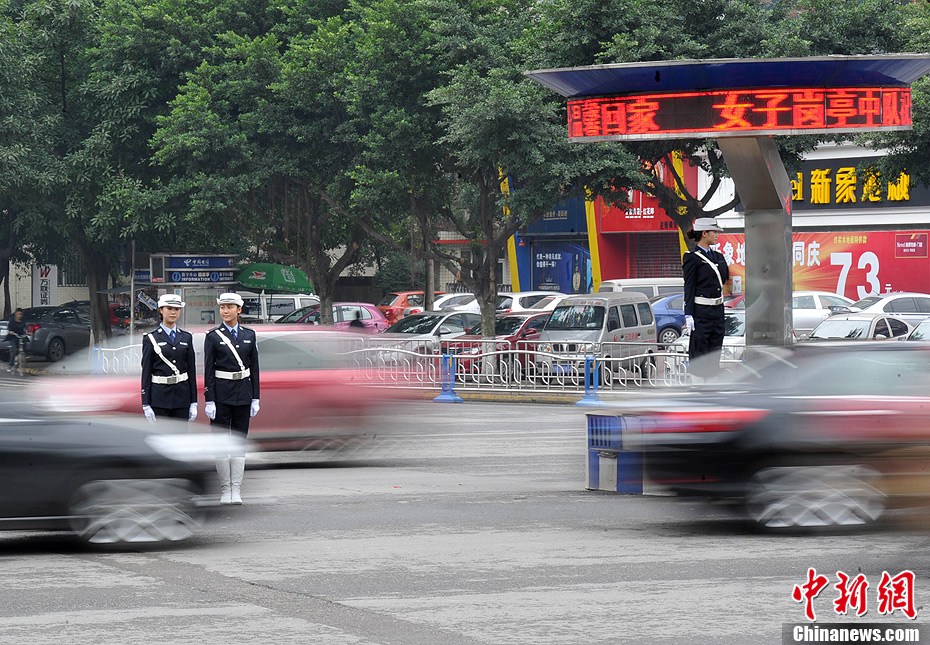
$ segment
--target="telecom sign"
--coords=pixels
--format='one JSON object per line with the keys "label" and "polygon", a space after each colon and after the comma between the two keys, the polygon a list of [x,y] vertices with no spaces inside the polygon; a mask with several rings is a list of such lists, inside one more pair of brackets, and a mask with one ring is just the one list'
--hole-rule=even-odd
{"label": "telecom sign", "polygon": [[154,254],[150,257],[151,283],[170,285],[235,284],[238,270],[235,266],[236,255],[186,255]]}
{"label": "telecom sign", "polygon": [[167,271],[165,283],[174,285],[183,284],[224,283],[236,283],[236,272],[233,268],[229,270],[201,270]]}
{"label": "telecom sign", "polygon": [[235,256],[230,255],[210,256],[176,255],[165,256],[165,269],[183,269],[187,270],[204,269],[230,269],[235,267]]}

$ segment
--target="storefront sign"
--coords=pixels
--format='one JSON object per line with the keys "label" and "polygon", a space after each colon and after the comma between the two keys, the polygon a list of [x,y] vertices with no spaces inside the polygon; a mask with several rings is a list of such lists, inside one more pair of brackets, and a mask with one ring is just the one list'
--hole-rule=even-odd
{"label": "storefront sign", "polygon": [[532,268],[533,290],[552,291],[570,294],[591,292],[592,283],[590,254],[587,248],[579,244],[568,242],[535,242],[533,246],[533,264]]}

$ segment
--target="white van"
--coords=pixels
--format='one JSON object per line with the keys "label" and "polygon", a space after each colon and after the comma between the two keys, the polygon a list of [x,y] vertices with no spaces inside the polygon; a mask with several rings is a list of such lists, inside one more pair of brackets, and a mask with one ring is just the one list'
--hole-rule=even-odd
{"label": "white van", "polygon": [[664,278],[633,278],[609,280],[605,280],[600,283],[597,293],[624,292],[636,292],[644,294],[649,299],[661,295],[670,295],[684,292],[684,282],[683,277],[666,277]]}
{"label": "white van", "polygon": [[308,294],[260,294],[244,291],[238,291],[244,303],[241,315],[243,323],[264,323],[271,322],[302,307],[320,304],[319,296]]}

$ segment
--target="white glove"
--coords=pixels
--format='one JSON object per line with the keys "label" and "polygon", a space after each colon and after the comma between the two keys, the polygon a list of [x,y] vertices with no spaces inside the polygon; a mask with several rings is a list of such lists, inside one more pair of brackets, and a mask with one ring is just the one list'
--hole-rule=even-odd
{"label": "white glove", "polygon": [[250,412],[250,417],[254,417],[259,413],[260,409],[259,399],[253,399],[251,403]]}
{"label": "white glove", "polygon": [[695,329],[693,316],[689,315],[685,315],[685,321],[684,332],[690,332]]}
{"label": "white glove", "polygon": [[151,406],[147,405],[143,405],[142,409],[145,416],[147,420],[151,423],[155,423],[156,419],[155,413]]}
{"label": "white glove", "polygon": [[198,413],[198,409],[197,403],[191,403],[189,410],[189,422],[192,422],[196,420]]}
{"label": "white glove", "polygon": [[216,407],[215,402],[206,402],[204,410],[206,415],[209,420],[214,420],[216,415]]}

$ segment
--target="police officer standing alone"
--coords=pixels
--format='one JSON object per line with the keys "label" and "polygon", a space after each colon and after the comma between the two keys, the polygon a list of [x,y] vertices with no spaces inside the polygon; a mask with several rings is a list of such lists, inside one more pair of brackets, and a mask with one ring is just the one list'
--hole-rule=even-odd
{"label": "police officer standing alone", "polygon": [[[255,331],[239,325],[239,317],[243,304],[242,297],[234,293],[224,293],[217,299],[223,324],[206,334],[204,344],[205,366],[204,379],[205,413],[210,420],[213,432],[225,431],[238,433],[245,437],[249,429],[250,418],[259,413],[259,365]],[[221,487],[221,504],[242,504],[241,488],[245,467],[245,454],[235,454],[217,458],[216,465]]]}
{"label": "police officer standing alone", "polygon": [[162,321],[158,328],[142,337],[142,409],[147,419],[153,423],[157,417],[184,418],[194,422],[197,415],[197,390],[195,356],[192,334],[177,327],[181,309],[186,305],[177,294],[166,294],[159,297],[158,308]]}
{"label": "police officer standing alone", "polygon": [[723,298],[723,286],[729,279],[729,271],[724,255],[709,248],[717,243],[718,234],[723,231],[713,218],[699,218],[694,221],[692,230],[686,235],[696,243],[693,250],[686,253],[683,258],[684,296],[684,309],[686,317],[686,326],[690,329],[689,362],[693,376],[706,378],[715,375],[719,369],[720,352],[725,332]]}

